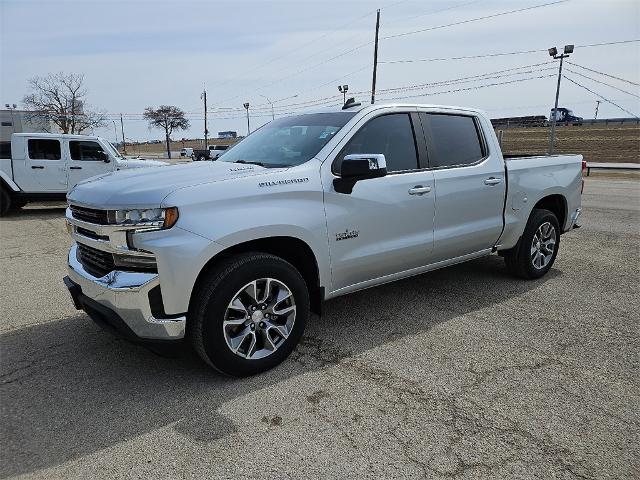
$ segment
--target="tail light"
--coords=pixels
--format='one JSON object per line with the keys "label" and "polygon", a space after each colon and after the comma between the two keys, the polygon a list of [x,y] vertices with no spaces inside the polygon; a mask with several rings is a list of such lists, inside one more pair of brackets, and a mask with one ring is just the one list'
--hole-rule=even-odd
{"label": "tail light", "polygon": [[586,160],[582,160],[582,170],[584,173],[587,169],[587,164]]}
{"label": "tail light", "polygon": [[581,181],[582,182],[581,187],[581,195],[583,194],[584,188],[584,182],[585,184],[584,178],[584,174],[587,170],[587,162],[584,160],[582,160],[582,169],[583,177]]}

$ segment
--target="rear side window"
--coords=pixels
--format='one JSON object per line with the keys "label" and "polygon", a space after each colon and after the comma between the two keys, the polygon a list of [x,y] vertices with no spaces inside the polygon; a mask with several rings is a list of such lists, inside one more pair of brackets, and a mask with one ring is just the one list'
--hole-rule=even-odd
{"label": "rear side window", "polygon": [[81,161],[103,161],[106,157],[102,147],[99,143],[92,141],[69,141],[69,147],[71,158],[72,160]]}
{"label": "rear side window", "polygon": [[389,114],[374,118],[361,127],[345,146],[336,159],[334,166],[334,171],[338,171],[343,158],[350,154],[384,154],[388,172],[414,170],[418,168],[418,163],[412,124],[408,114]]}
{"label": "rear side window", "polygon": [[28,139],[28,153],[30,159],[45,160],[61,160],[61,149],[59,140],[45,139]]}
{"label": "rear side window", "polygon": [[0,142],[0,159],[10,159],[11,157],[11,142]]}
{"label": "rear side window", "polygon": [[474,117],[458,115],[438,114],[424,114],[422,118],[427,130],[428,146],[431,166],[439,167],[462,166],[476,163],[485,157],[485,152]]}

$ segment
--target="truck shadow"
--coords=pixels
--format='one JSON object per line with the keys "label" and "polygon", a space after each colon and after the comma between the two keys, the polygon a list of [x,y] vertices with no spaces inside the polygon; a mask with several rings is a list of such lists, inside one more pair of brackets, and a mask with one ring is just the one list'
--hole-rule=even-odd
{"label": "truck shadow", "polygon": [[66,206],[60,205],[54,205],[56,206],[38,207],[26,207],[16,210],[10,210],[6,216],[2,217],[2,222],[9,222],[25,220],[46,220],[58,218],[63,219],[65,216]]}
{"label": "truck shadow", "polygon": [[[357,293],[328,302],[325,316],[312,318],[302,342],[291,358],[277,368],[260,376],[244,379],[226,378],[211,371],[187,348],[176,358],[163,358],[143,348],[118,340],[101,331],[83,314],[6,333],[0,336],[2,363],[0,398],[3,447],[0,454],[0,477],[30,473],[91,454],[161,428],[198,442],[209,442],[235,432],[235,425],[216,409],[233,399],[299,375],[328,366],[400,338],[427,332],[434,326],[466,314],[490,307],[538,288],[545,282],[562,273],[553,269],[544,279],[529,282],[516,280],[508,276],[499,257],[489,257],[468,263]],[[506,323],[512,314],[504,315]]]}

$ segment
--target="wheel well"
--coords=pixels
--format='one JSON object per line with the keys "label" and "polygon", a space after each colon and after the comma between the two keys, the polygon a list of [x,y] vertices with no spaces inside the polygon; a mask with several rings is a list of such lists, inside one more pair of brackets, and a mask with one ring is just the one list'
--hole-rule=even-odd
{"label": "wheel well", "polygon": [[554,213],[558,220],[561,230],[563,230],[567,214],[567,204],[566,200],[563,195],[558,194],[554,194],[543,198],[536,203],[533,209],[545,209],[550,211]]}
{"label": "wheel well", "polygon": [[311,310],[320,316],[325,293],[320,286],[318,265],[314,254],[308,244],[301,240],[293,237],[268,237],[244,242],[228,248],[219,253],[208,261],[199,274],[194,285],[193,292],[197,290],[201,281],[223,260],[237,254],[248,252],[257,252],[268,253],[279,257],[290,263],[299,271],[308,287],[311,301]]}

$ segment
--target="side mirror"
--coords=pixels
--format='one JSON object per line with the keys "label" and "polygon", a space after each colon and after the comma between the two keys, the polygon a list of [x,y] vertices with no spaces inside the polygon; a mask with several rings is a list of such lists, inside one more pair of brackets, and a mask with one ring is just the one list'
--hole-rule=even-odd
{"label": "side mirror", "polygon": [[108,154],[103,151],[101,151],[100,153],[99,151],[99,156],[104,163],[110,163],[111,160],[110,159],[108,155]]}
{"label": "side mirror", "polygon": [[334,188],[338,193],[351,194],[354,186],[358,181],[374,178],[384,177],[387,174],[386,161],[384,154],[352,154],[345,156],[336,174],[340,176],[333,181]]}

